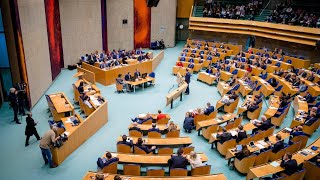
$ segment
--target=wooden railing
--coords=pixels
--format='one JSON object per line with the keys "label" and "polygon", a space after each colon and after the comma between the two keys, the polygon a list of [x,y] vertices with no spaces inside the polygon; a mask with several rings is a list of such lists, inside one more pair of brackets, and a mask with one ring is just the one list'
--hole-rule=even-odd
{"label": "wooden railing", "polygon": [[199,31],[218,32],[225,33],[242,34],[251,35],[273,39],[307,45],[314,46],[316,45],[316,41],[320,39],[320,28],[312,28],[296,26],[292,26],[283,24],[277,24],[266,22],[261,22],[245,20],[222,19],[216,18],[194,17],[190,16],[189,21],[189,29]]}

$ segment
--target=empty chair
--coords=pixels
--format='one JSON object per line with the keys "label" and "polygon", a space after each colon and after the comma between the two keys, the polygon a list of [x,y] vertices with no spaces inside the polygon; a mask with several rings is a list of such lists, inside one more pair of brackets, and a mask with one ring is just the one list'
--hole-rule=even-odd
{"label": "empty chair", "polygon": [[306,169],[302,168],[304,169],[300,170],[297,172],[289,176],[287,176],[286,175],[285,180],[303,180],[304,176],[306,172]]}
{"label": "empty chair", "polygon": [[186,146],[188,147],[183,147],[182,149],[184,153],[184,154],[188,154],[192,151],[194,151],[194,147],[192,146]]}
{"label": "empty chair", "polygon": [[283,93],[281,91],[283,87],[283,85],[278,86],[275,90],[274,95],[279,96]]}
{"label": "empty chair", "polygon": [[206,128],[203,128],[202,130],[202,134],[204,138],[209,139],[210,139],[211,134],[217,132],[218,128],[218,124],[216,124],[211,126],[210,126]]}
{"label": "empty chair", "polygon": [[261,91],[260,93],[260,90],[262,86],[263,85],[258,85],[254,91],[253,90],[253,95],[260,95]]}
{"label": "empty chair", "polygon": [[271,152],[271,149],[270,148],[269,150],[262,152],[258,155],[256,157],[254,164],[254,166],[256,166],[267,163],[269,159],[269,156]]}
{"label": "empty chair", "polygon": [[262,108],[263,107],[259,107],[259,108],[252,112],[248,111],[247,112],[247,116],[250,120],[257,119],[258,119],[258,118],[260,115]]}
{"label": "empty chair", "polygon": [[251,166],[252,168],[256,159],[256,155],[253,154],[253,155],[246,157],[241,160],[238,160],[236,157],[234,162],[234,166],[240,173],[244,174],[247,174],[249,171],[249,169]]}
{"label": "empty chair", "polygon": [[232,148],[236,146],[236,140],[234,139],[230,139],[232,140],[229,140],[225,142],[222,144],[219,142],[217,144],[217,149],[220,154],[224,156],[225,156],[228,150],[228,149]]}
{"label": "empty chair", "polygon": [[296,136],[291,139],[290,140],[290,141],[295,142],[299,142],[300,140],[301,144],[300,147],[296,150],[300,150],[304,148],[305,148],[308,141],[308,136],[302,135],[298,135],[300,136]]}
{"label": "empty chair", "polygon": [[206,120],[206,115],[204,114],[199,114],[195,116],[194,119],[194,124],[198,124],[196,123],[200,121]]}
{"label": "empty chair", "polygon": [[153,131],[152,132],[148,132],[148,138],[161,138],[161,133]]}
{"label": "empty chair", "polygon": [[275,126],[273,126],[268,129],[264,131],[264,137],[266,137],[271,136],[274,132]]}
{"label": "empty chair", "polygon": [[100,170],[104,173],[117,174],[117,169],[118,161],[116,162],[114,162],[102,168],[104,169]]}
{"label": "empty chair", "polygon": [[125,144],[117,144],[117,152],[124,153],[131,153],[131,147],[129,145]]}
{"label": "empty chair", "polygon": [[148,169],[147,167],[146,176],[164,176],[165,174],[165,170],[163,169]]}
{"label": "empty chair", "polygon": [[177,168],[172,168],[174,169],[170,169],[170,176],[187,176],[188,172],[188,170],[187,169]]}
{"label": "empty chair", "polygon": [[303,125],[303,132],[310,136],[314,133],[312,132],[314,132],[318,129],[320,122],[320,120],[318,120],[311,125],[312,126]]}
{"label": "empty chair", "polygon": [[203,166],[202,166],[194,168],[191,169],[191,176],[200,175],[209,175],[211,170],[211,165],[205,165]]}
{"label": "empty chair", "polygon": [[297,141],[299,142],[296,142],[290,145],[286,148],[286,153],[288,153],[292,154],[299,150],[299,149],[301,145],[301,141]]}
{"label": "empty chair", "polygon": [[208,119],[212,119],[216,117],[218,112],[216,109],[215,111],[211,112],[207,118]]}
{"label": "empty chair", "polygon": [[180,137],[180,130],[175,130],[173,131],[169,131],[166,135],[167,138],[174,137]]}
{"label": "empty chair", "polygon": [[168,118],[162,118],[158,120],[157,123],[158,124],[168,124],[169,120]]}
{"label": "empty chair", "polygon": [[130,130],[129,132],[129,136],[132,137],[142,137],[143,136],[142,132],[135,130]]}
{"label": "empty chair", "polygon": [[272,117],[271,118],[271,123],[276,126],[280,126],[282,123],[287,113],[286,112],[287,107],[288,109],[288,105],[284,106],[286,107],[280,108],[279,108],[276,114]]}
{"label": "empty chair", "polygon": [[164,147],[163,148],[159,148],[158,150],[158,154],[162,154],[171,155],[173,154],[173,149],[172,148]]}
{"label": "empty chair", "polygon": [[123,174],[125,175],[140,176],[140,165],[136,164],[124,164],[123,167]]}
{"label": "empty chair", "polygon": [[261,131],[253,135],[253,141],[257,141],[263,139],[265,136],[265,131]]}

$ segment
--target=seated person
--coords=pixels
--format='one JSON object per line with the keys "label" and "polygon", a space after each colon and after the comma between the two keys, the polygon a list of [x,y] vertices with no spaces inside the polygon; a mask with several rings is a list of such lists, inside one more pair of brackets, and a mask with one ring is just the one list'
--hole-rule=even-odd
{"label": "seated person", "polygon": [[117,144],[123,144],[127,145],[131,147],[133,146],[133,141],[131,139],[127,139],[129,138],[125,135],[122,135],[122,141],[117,142]]}
{"label": "seated person", "polygon": [[129,71],[125,76],[124,80],[125,78],[125,81],[131,81],[131,76]]}
{"label": "seated person", "polygon": [[193,58],[189,58],[188,62],[191,63],[191,62],[194,63],[194,59]]}
{"label": "seated person", "polygon": [[253,112],[259,108],[259,106],[255,100],[253,103],[248,105],[247,108],[247,109],[249,112]]}
{"label": "seated person", "polygon": [[214,111],[214,106],[212,106],[208,101],[207,106],[204,110],[204,114],[207,115],[208,115]]}
{"label": "seated person", "polygon": [[293,130],[290,132],[289,145],[293,144],[294,143],[290,140],[296,136],[300,136],[307,135],[302,131],[303,129],[303,127],[301,126],[297,126],[291,129]]}
{"label": "seated person", "polygon": [[177,152],[177,155],[171,155],[171,157],[168,161],[169,169],[177,168],[181,168],[186,169],[187,167],[188,161],[183,155],[184,152],[183,149],[179,148]]}
{"label": "seated person", "polygon": [[131,91],[130,90],[127,83],[123,80],[122,75],[123,74],[118,74],[118,78],[116,78],[116,84],[121,85],[122,85],[124,89],[126,89],[127,92]]}
{"label": "seated person", "polygon": [[270,83],[269,83],[272,87],[276,87],[277,86],[277,82],[275,78],[271,78],[270,81]]}
{"label": "seated person", "polygon": [[78,88],[77,88],[80,94],[83,94],[84,92],[84,83],[82,80],[79,84]]}
{"label": "seated person", "polygon": [[106,166],[107,166],[112,163],[115,162],[119,161],[119,158],[115,157],[112,157],[112,154],[109,152],[106,153],[106,158],[98,158],[97,164],[100,169],[102,169]]}
{"label": "seated person", "polygon": [[317,166],[320,167],[320,156],[318,153],[318,155],[311,159],[309,161],[313,163]]}
{"label": "seated person", "polygon": [[106,59],[105,61],[102,61],[100,65],[99,64],[100,69],[106,69],[108,67],[108,63]]}
{"label": "seated person", "polygon": [[288,101],[285,99],[281,99],[281,101],[279,107],[280,108],[284,108],[287,104],[288,106]]}
{"label": "seated person", "polygon": [[149,129],[148,132],[156,132],[161,133],[159,129],[159,128],[156,127],[156,123],[152,123],[152,128]]}
{"label": "seated person", "polygon": [[[221,144],[222,144],[227,141],[232,139],[233,138],[231,133],[227,132],[227,131],[223,126],[222,131],[222,132],[217,133],[216,137]],[[217,148],[217,141],[215,141],[215,145]]]}
{"label": "seated person", "polygon": [[86,95],[87,96],[82,97],[85,99],[83,99],[83,103],[89,107],[89,108],[93,108],[93,107],[90,102],[90,97]]}
{"label": "seated person", "polygon": [[281,174],[281,176],[290,176],[296,172],[298,171],[298,165],[296,160],[294,159],[292,159],[292,154],[288,153],[287,153],[283,156],[280,166],[285,169],[284,170]]}
{"label": "seated person", "polygon": [[309,81],[313,82],[314,78],[315,79],[313,71],[312,74],[306,79]]}
{"label": "seated person", "polygon": [[211,74],[213,73],[212,67],[209,67],[206,71],[206,73]]}
{"label": "seated person", "polygon": [[97,101],[101,104],[103,104],[105,101],[105,99],[99,95],[97,98]]}
{"label": "seated person", "polygon": [[176,66],[181,67],[183,67],[183,65],[181,61],[178,61],[176,64]]}
{"label": "seated person", "polygon": [[317,115],[313,113],[309,115],[308,115],[305,120],[304,123],[304,125],[309,126],[310,126],[318,120],[319,119],[315,116]]}
{"label": "seated person", "polygon": [[300,84],[298,88],[299,88],[299,92],[305,92],[307,90],[307,86],[306,86],[304,81],[303,80],[301,84]]}
{"label": "seated person", "polygon": [[299,87],[300,87],[300,80],[298,79],[292,83],[292,87],[296,88]]}
{"label": "seated person", "polygon": [[247,138],[247,134],[245,130],[244,130],[242,125],[240,125],[242,124],[238,125],[238,129],[235,131],[237,131],[236,140],[237,143],[246,138]]}
{"label": "seated person", "polygon": [[166,114],[162,114],[161,110],[158,110],[158,113],[156,121],[157,119],[157,121],[161,119],[163,119],[167,117]]}
{"label": "seated person", "polygon": [[202,160],[200,155],[199,155],[193,151],[191,151],[189,156],[187,156],[187,160],[188,160],[193,170],[194,167],[195,168],[203,166]]}
{"label": "seated person", "polygon": [[133,126],[129,128],[129,131],[134,130],[141,132],[142,132],[140,128],[138,127],[138,123],[137,122],[133,122]]}
{"label": "seated person", "polygon": [[236,91],[232,91],[231,95],[227,96],[225,96],[222,98],[222,102],[227,105],[229,106],[229,105],[235,101],[238,97],[238,95],[234,92]]}
{"label": "seated person", "polygon": [[140,148],[140,149],[144,151],[148,154],[152,152],[154,155],[156,147],[157,146],[153,146],[150,148],[143,144],[145,143],[143,142],[142,138],[138,138],[138,140],[136,144],[134,145],[136,146]]}
{"label": "seated person", "polygon": [[194,63],[190,62],[188,65],[188,68],[193,69],[194,67]]}
{"label": "seated person", "polygon": [[252,131],[254,133],[260,130],[263,131],[264,131],[272,127],[273,126],[270,119],[267,119],[266,116],[262,115],[264,116],[261,116],[261,121],[254,120],[252,121],[253,123],[257,128]]}
{"label": "seated person", "polygon": [[304,100],[305,99],[307,103],[312,103],[313,99],[313,96],[309,93],[311,92],[306,92],[308,93],[304,96]]}
{"label": "seated person", "polygon": [[134,76],[139,77],[141,77],[141,74],[138,70],[137,68],[134,74]]}
{"label": "seated person", "polygon": [[277,142],[272,146],[271,151],[274,153],[276,153],[283,149],[285,147],[284,142],[282,139],[281,135],[279,134],[276,135],[276,140]]}
{"label": "seated person", "polygon": [[231,86],[233,86],[236,82],[236,78],[232,77],[230,80],[229,82],[228,80],[228,85]]}
{"label": "seated person", "polygon": [[145,56],[145,59],[150,60],[151,58],[150,54],[149,53],[148,51]]}
{"label": "seated person", "polygon": [[186,114],[186,116],[183,124],[183,128],[184,128],[186,132],[191,133],[191,132],[194,127],[194,119],[188,111]]}
{"label": "seated person", "polygon": [[146,114],[139,114],[139,116],[131,120],[134,122],[137,122],[138,124],[142,124],[147,121],[151,119],[152,120],[153,119],[151,115],[148,113]]}
{"label": "seated person", "polygon": [[235,153],[235,158],[236,158],[241,161],[243,158],[248,157],[252,154],[249,150],[247,146],[248,145],[242,145],[242,149],[238,152]]}
{"label": "seated person", "polygon": [[138,61],[140,62],[144,60],[145,58],[141,53],[138,57]]}
{"label": "seated person", "polygon": [[177,124],[176,126],[173,121],[170,121],[168,127],[167,131],[170,132],[170,131],[174,131],[178,130]]}

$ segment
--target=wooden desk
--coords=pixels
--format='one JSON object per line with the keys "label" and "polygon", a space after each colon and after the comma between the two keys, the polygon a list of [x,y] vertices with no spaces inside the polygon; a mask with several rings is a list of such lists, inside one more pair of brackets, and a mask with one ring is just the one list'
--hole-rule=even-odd
{"label": "wooden desk", "polygon": [[96,80],[95,82],[95,74],[92,72],[88,70],[78,67],[77,68],[77,73],[73,76],[76,77],[86,79],[88,81],[93,84],[95,84]]}
{"label": "wooden desk", "polygon": [[313,96],[319,96],[320,94],[320,87],[316,86],[316,84],[312,82],[307,80],[308,79],[300,78],[301,81],[306,82],[304,83],[308,86],[308,90],[306,91],[311,92],[309,93]]}
{"label": "wooden desk", "polygon": [[[272,144],[265,143],[263,139],[254,142],[255,146],[254,148],[248,145],[247,144],[248,150],[252,153],[261,150],[257,145],[259,144],[263,146],[265,148],[269,147],[277,142],[276,137],[275,135],[271,135],[270,137],[269,135],[269,140],[271,143]],[[230,148],[232,149],[228,149],[225,159],[229,159],[235,157],[235,153],[237,152],[235,148]],[[281,131],[285,130],[283,129],[275,133],[281,135],[282,139],[284,140],[290,137],[290,133],[285,133]]]}
{"label": "wooden desk", "polygon": [[74,108],[71,103],[63,92],[58,92],[60,93],[50,94],[49,96],[55,109],[56,109],[58,113],[64,113],[69,112],[73,113],[71,115],[75,114],[74,113]]}
{"label": "wooden desk", "polygon": [[308,103],[304,100],[300,100],[299,96],[297,96],[294,98],[293,107],[294,109],[296,114],[299,112],[303,112],[308,113]]}
{"label": "wooden desk", "polygon": [[[154,146],[152,145],[159,146],[170,146],[174,147],[181,146],[187,146],[191,144],[192,144],[192,139],[189,137],[175,137],[171,138],[141,138],[146,142],[143,144],[150,146]],[[138,140],[138,137],[129,137],[133,139],[133,142],[135,145]],[[117,142],[122,141],[122,137],[120,135],[117,140]]]}
{"label": "wooden desk", "polygon": [[130,65],[137,64],[138,60],[137,62],[137,59],[126,59],[128,60],[124,60]]}
{"label": "wooden desk", "polygon": [[[263,165],[250,168],[249,172],[247,175],[246,179],[251,179],[263,177],[269,175],[270,175],[283,171],[284,169],[280,166],[275,167],[268,163]],[[297,161],[298,165],[314,157],[318,154],[320,153],[320,149],[316,150],[318,151],[314,151],[310,148],[313,146],[315,146],[320,147],[320,140],[318,137],[318,139],[307,147],[304,149],[306,149],[313,153],[314,154],[309,154],[306,156],[305,156],[299,153],[304,150],[301,150],[299,151],[292,156],[292,159],[294,159]],[[276,161],[280,164],[281,162],[281,160]]]}
{"label": "wooden desk", "polygon": [[85,79],[81,79],[77,80],[74,84],[74,99],[77,103],[79,100],[79,98],[80,94],[78,90],[79,85],[82,80],[85,84],[84,86],[84,90],[88,95],[92,95],[97,93],[100,94],[100,90],[95,84],[91,84],[90,82]]}
{"label": "wooden desk", "polygon": [[[156,176],[158,177],[148,176],[132,176],[118,175],[123,178],[128,178],[131,180],[160,180],[158,179],[165,180],[214,180],[227,180],[227,178],[222,174],[213,174],[209,175],[205,175],[193,176],[177,177],[167,176],[162,177]],[[94,177],[96,173],[92,172],[89,171],[83,178],[83,180],[92,180],[91,176],[92,177]],[[114,180],[114,174],[105,174],[104,180]]]}
{"label": "wooden desk", "polygon": [[[161,166],[168,165],[168,161],[171,157],[171,155],[161,155],[147,154],[143,155],[127,153],[111,153],[113,157],[118,157],[119,159],[119,163],[122,164],[132,164],[151,165],[157,165]],[[208,157],[204,154],[202,153],[198,153],[199,156],[200,154],[203,163],[208,161]],[[105,157],[105,154],[102,156]]]}
{"label": "wooden desk", "polygon": [[[140,128],[141,131],[145,134],[147,133],[150,128],[152,128],[152,125],[150,124],[138,124],[137,127]],[[163,133],[167,131],[168,127],[168,125],[166,124],[157,124],[157,128],[159,128],[159,130]],[[178,124],[175,124],[176,127],[177,125],[177,130],[180,130],[180,128]],[[132,125],[134,124],[130,124],[128,128],[128,129],[134,126]]]}
{"label": "wooden desk", "polygon": [[280,105],[280,98],[277,96],[272,96],[269,100],[269,106],[267,110],[264,114],[266,117],[268,119],[274,116],[278,110]]}
{"label": "wooden desk", "polygon": [[286,94],[291,93],[291,95],[294,95],[299,92],[299,89],[297,88],[292,87],[292,84],[287,81],[283,78],[271,73],[268,73],[268,79],[271,78],[275,78],[277,82],[278,81],[280,83],[278,84],[283,86],[282,91],[283,92]]}
{"label": "wooden desk", "polygon": [[82,122],[78,126],[72,127],[71,124],[65,123],[65,119],[62,119],[66,127],[66,131],[69,132],[68,139],[69,140],[65,142],[62,147],[58,148],[53,148],[52,151],[51,149],[53,162],[58,165],[59,165],[74,151],[83,143],[99,130],[102,126],[106,124],[108,120],[108,104],[109,103],[105,102],[97,109],[90,115],[84,120],[83,121],[79,115],[78,118]]}
{"label": "wooden desk", "polygon": [[233,75],[232,73],[225,71],[220,71],[220,78],[222,81],[226,81],[230,79]]}
{"label": "wooden desk", "polygon": [[131,85],[132,87],[133,85],[134,93],[135,93],[136,86],[141,85],[142,85],[142,89],[144,90],[144,83],[146,83],[150,81],[154,82],[155,80],[155,78],[149,77],[149,76],[144,79],[140,78],[141,79],[136,79],[136,81],[127,81],[127,84]]}
{"label": "wooden desk", "polygon": [[167,107],[170,103],[171,104],[171,108],[173,108],[173,101],[179,98],[180,96],[180,101],[182,101],[182,96],[184,92],[185,94],[186,88],[187,90],[188,84],[185,82],[183,82],[178,88],[170,92],[166,97],[166,105]]}
{"label": "wooden desk", "polygon": [[219,81],[218,86],[217,84],[217,89],[221,96],[224,96],[227,92],[231,90],[232,86],[231,88],[227,83],[223,81]]}
{"label": "wooden desk", "polygon": [[198,73],[198,79],[196,80],[204,82],[210,85],[214,84],[215,80],[216,82],[217,77],[211,74],[205,73],[206,72],[202,72]]}
{"label": "wooden desk", "polygon": [[[243,128],[246,132],[251,131],[256,128],[257,128],[254,124],[250,123],[246,123],[248,124],[243,125]],[[216,135],[217,137],[217,133],[212,133],[210,137],[209,142],[211,144],[217,140]],[[238,129],[237,127],[229,130],[228,131],[228,132],[237,130]]]}
{"label": "wooden desk", "polygon": [[[210,126],[218,124],[222,124],[226,122],[235,118],[236,116],[236,114],[229,113],[222,116],[218,117],[215,117],[217,118],[202,121],[198,121],[196,125],[196,130],[198,131],[198,135],[199,134],[202,128],[206,128]],[[220,117],[221,119],[221,120],[219,119]]]}
{"label": "wooden desk", "polygon": [[244,97],[248,95],[249,93],[253,91],[254,90],[249,87],[247,83],[240,79],[238,81],[240,85],[239,90],[242,96]]}
{"label": "wooden desk", "polygon": [[264,96],[266,97],[273,93],[275,90],[270,84],[263,79],[257,76],[252,76],[251,78],[253,79],[251,80],[258,81],[258,85],[261,85],[262,86],[261,89],[260,89]]}
{"label": "wooden desk", "polygon": [[246,96],[246,98],[241,106],[238,107],[238,109],[237,114],[241,114],[246,111],[247,111],[247,106],[245,106],[247,103],[248,102],[252,103],[254,100],[254,96],[250,95]]}

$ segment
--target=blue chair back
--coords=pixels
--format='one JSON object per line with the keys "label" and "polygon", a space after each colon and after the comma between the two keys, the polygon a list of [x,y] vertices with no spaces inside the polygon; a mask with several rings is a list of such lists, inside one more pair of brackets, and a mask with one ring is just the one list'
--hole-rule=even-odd
{"label": "blue chair back", "polygon": [[149,77],[155,78],[155,72],[151,72],[149,75]]}
{"label": "blue chair back", "polygon": [[257,87],[255,91],[259,91],[261,87],[261,85],[257,86]]}
{"label": "blue chair back", "polygon": [[238,70],[236,69],[232,71],[232,74],[235,75],[238,73]]}
{"label": "blue chair back", "polygon": [[280,62],[277,62],[275,65],[275,66],[280,67],[281,63],[280,65]]}
{"label": "blue chair back", "polygon": [[292,64],[292,60],[290,59],[286,61],[287,63]]}
{"label": "blue chair back", "polygon": [[279,60],[279,61],[283,61],[284,59],[282,56]]}
{"label": "blue chair back", "polygon": [[212,60],[212,56],[208,56],[207,59],[208,60]]}
{"label": "blue chair back", "polygon": [[229,72],[230,70],[230,66],[227,66],[225,70]]}
{"label": "blue chair back", "polygon": [[278,86],[275,90],[276,91],[280,91],[283,87],[283,85]]}

